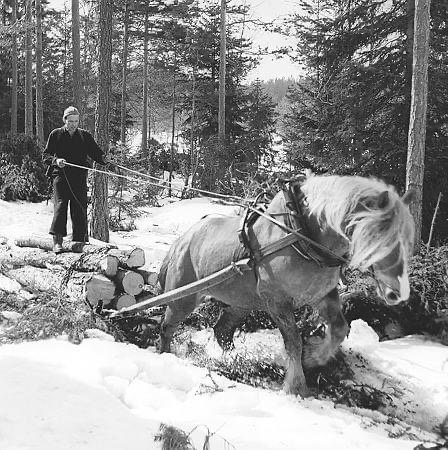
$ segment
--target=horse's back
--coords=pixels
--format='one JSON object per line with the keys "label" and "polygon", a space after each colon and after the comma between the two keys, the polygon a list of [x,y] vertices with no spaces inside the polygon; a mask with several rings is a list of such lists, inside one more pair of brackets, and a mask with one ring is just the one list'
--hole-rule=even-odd
{"label": "horse's back", "polygon": [[211,215],[204,218],[196,224],[184,235],[182,241],[185,246],[188,240],[189,257],[195,270],[196,274],[199,278],[209,275],[231,264],[232,262],[242,258],[244,252],[244,248],[239,241],[238,235],[238,231],[240,224],[240,216],[231,216]]}
{"label": "horse's back", "polygon": [[174,242],[162,264],[159,275],[159,282],[164,289],[168,278],[172,278],[173,272],[185,272],[192,271],[192,278],[199,279],[216,272],[242,257],[244,250],[238,239],[238,231],[240,220],[240,216],[231,216],[211,215],[205,217],[196,223]]}

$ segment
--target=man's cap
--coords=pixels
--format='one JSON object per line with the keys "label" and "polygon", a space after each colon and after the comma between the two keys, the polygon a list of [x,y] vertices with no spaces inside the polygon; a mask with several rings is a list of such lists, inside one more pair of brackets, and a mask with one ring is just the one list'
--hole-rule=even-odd
{"label": "man's cap", "polygon": [[79,115],[79,112],[77,108],[73,106],[69,106],[64,110],[63,117],[64,122],[66,118],[71,115]]}

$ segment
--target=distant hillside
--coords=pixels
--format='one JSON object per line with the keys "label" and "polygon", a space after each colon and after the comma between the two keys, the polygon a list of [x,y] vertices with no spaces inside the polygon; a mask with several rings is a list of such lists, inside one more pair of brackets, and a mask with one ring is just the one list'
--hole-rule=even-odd
{"label": "distant hillside", "polygon": [[265,81],[261,81],[261,86],[264,90],[272,99],[275,104],[280,104],[285,97],[289,86],[294,84],[297,81],[293,78],[277,78],[271,80]]}

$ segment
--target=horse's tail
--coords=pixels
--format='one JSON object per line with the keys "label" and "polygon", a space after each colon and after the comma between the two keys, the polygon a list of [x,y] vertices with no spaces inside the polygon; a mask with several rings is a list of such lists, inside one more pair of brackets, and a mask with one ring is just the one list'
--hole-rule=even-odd
{"label": "horse's tail", "polygon": [[170,260],[169,253],[168,253],[165,257],[160,268],[160,269],[157,280],[161,287],[164,292],[165,289],[165,285],[169,260]]}

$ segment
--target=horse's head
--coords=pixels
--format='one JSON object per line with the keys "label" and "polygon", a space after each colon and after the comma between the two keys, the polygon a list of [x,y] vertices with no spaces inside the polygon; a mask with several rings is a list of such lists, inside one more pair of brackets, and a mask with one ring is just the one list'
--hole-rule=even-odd
{"label": "horse's head", "polygon": [[[386,254],[371,265],[371,271],[377,283],[377,294],[389,305],[395,305],[408,299],[410,295],[410,287],[408,275],[408,259],[412,251],[413,239],[413,221],[402,221],[400,228],[400,221],[393,225],[397,227],[397,241]],[[390,201],[388,191],[384,191],[378,203],[380,208],[387,208]],[[407,205],[412,201],[413,191],[409,191],[400,199],[402,204]],[[398,209],[392,215],[389,221],[394,220],[399,213]]]}
{"label": "horse's head", "polygon": [[373,271],[378,284],[378,292],[388,304],[396,304],[409,298],[408,259],[412,253],[414,234],[414,222],[407,205],[412,201],[413,194],[410,190],[401,199],[394,188],[377,179],[354,176],[340,177],[336,176],[320,177],[308,177],[302,187],[311,215],[317,218],[323,232],[329,227],[344,239],[344,244],[349,245],[350,266],[363,271]]}
{"label": "horse's head", "polygon": [[402,243],[398,243],[389,254],[376,263],[372,265],[371,271],[377,283],[377,294],[389,305],[395,305],[403,301],[408,300],[410,293],[410,289],[407,266],[407,260],[405,251],[402,247]]}

